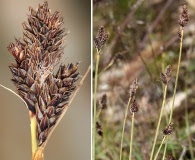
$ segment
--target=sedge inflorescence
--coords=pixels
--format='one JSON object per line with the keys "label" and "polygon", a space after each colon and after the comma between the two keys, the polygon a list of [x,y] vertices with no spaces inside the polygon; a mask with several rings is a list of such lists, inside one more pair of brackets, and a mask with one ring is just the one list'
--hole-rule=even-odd
{"label": "sedge inflorescence", "polygon": [[13,76],[12,80],[16,87],[17,91],[20,96],[26,103],[31,114],[36,117],[37,124],[36,133],[38,145],[41,146],[45,141],[49,133],[64,109],[66,108],[70,97],[72,93],[76,87],[75,83],[78,79],[79,74],[77,71],[78,67],[78,63],[75,64],[71,63],[67,65],[60,65],[58,70],[56,74],[54,74],[54,68],[59,62],[61,58],[63,53],[64,43],[64,39],[67,34],[66,30],[62,27],[63,23],[63,19],[60,17],[60,13],[56,11],[52,14],[50,9],[48,7],[48,3],[44,1],[44,4],[39,6],[36,10],[30,7],[30,15],[28,15],[28,21],[23,23],[23,37],[20,39],[16,39],[15,44],[11,43],[8,47],[8,49],[14,57],[17,63],[13,63],[9,66]]}

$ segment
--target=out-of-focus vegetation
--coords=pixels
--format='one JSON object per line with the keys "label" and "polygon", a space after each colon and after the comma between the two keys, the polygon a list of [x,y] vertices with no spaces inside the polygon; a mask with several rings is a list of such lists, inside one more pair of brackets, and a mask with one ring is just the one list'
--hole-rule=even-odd
{"label": "out-of-focus vegetation", "polygon": [[[183,49],[177,90],[175,102],[175,108],[173,114],[174,132],[169,136],[167,148],[166,156],[172,155],[176,159],[182,158],[185,160],[190,160],[195,153],[195,114],[194,110],[195,100],[195,82],[195,11],[192,4],[182,0],[175,1],[173,0],[154,0],[150,1],[136,0],[124,0],[120,1],[116,0],[95,0],[93,10],[93,33],[95,38],[99,26],[105,26],[106,30],[109,31],[110,36],[108,41],[101,51],[101,56],[99,68],[99,73],[106,67],[114,56],[118,53],[125,52],[123,60],[118,61],[111,67],[99,75],[98,80],[98,86],[97,99],[101,99],[102,94],[107,94],[107,108],[101,111],[98,121],[101,125],[103,133],[103,137],[96,135],[96,160],[103,160],[108,159],[119,160],[121,134],[125,111],[129,96],[129,87],[133,80],[137,77],[139,86],[136,97],[139,107],[139,111],[135,116],[134,138],[133,147],[133,158],[137,160],[148,160],[149,158],[162,102],[163,96],[163,90],[160,78],[160,74],[169,63],[172,67],[172,77],[168,86],[167,100],[160,127],[160,133],[157,140],[157,147],[161,143],[163,136],[162,130],[167,126],[167,121],[170,111],[174,87],[179,49],[179,45],[178,28],[179,30],[178,20],[182,5],[187,4],[190,20],[184,31]],[[131,113],[129,112],[125,129],[123,151],[123,160],[128,159],[129,153],[129,145],[131,126]],[[158,158],[162,159],[164,147],[164,144]],[[96,60],[96,53],[94,48],[94,67]],[[97,111],[100,109],[100,105],[98,105]]]}

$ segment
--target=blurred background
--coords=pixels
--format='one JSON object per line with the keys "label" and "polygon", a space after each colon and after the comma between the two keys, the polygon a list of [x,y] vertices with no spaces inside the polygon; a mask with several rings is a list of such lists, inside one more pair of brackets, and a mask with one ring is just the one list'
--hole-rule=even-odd
{"label": "blurred background", "polygon": [[[168,87],[167,100],[158,138],[157,143],[158,148],[163,136],[162,131],[167,125],[166,120],[170,113],[173,92],[177,67],[179,48],[179,41],[178,31],[179,27],[178,20],[182,9],[182,5],[186,4],[190,18],[188,25],[184,29],[183,49],[176,97],[175,102],[175,109],[173,115],[174,131],[168,140],[167,155],[172,155],[175,159],[184,160],[191,160],[195,154],[195,114],[194,110],[195,104],[195,27],[195,0],[152,0],[148,1],[140,0],[93,0],[93,37],[95,37],[100,26],[104,26],[110,36],[107,42],[101,51],[99,70],[98,92],[97,97],[99,102],[103,94],[107,94],[107,108],[101,112],[98,121],[102,125],[103,137],[97,135],[96,142],[96,160],[110,159],[119,159],[122,126],[124,119],[125,111],[129,96],[129,88],[134,79],[137,78],[139,87],[137,91],[136,98],[139,107],[139,111],[135,116],[133,155],[135,160],[148,160],[161,107],[163,96],[163,92],[160,74],[169,63],[172,67],[172,77]],[[131,113],[129,112],[125,130],[123,152],[123,159],[128,159],[130,134],[131,128]],[[108,65],[111,60],[119,53],[123,55],[123,60],[119,60],[115,61],[114,65],[107,70],[102,72]],[[96,51],[95,48],[93,53],[94,57],[93,66],[95,66]],[[162,151],[159,156],[159,160],[162,160]],[[102,106],[98,104],[98,111]]]}
{"label": "blurred background", "polygon": [[[76,97],[57,128],[56,128],[47,145],[45,151],[45,160],[63,160],[65,159],[74,160],[80,159],[83,160],[90,160],[91,121],[90,123],[91,115],[91,110],[90,103],[91,99],[90,90],[90,74],[88,76]],[[22,101],[13,94],[0,87],[1,114],[0,119],[0,160],[31,160],[31,146],[30,127],[28,111]],[[67,37],[66,46],[63,57],[63,63],[77,62],[80,61],[79,70],[80,74],[84,75],[91,61],[90,50],[90,38],[91,12],[90,8],[91,4],[91,0],[85,0],[81,1],[77,0],[48,0],[49,8],[53,11],[51,12],[57,11],[61,12],[64,19],[64,27],[70,31]],[[10,42],[14,42],[14,37],[18,38],[22,36],[22,22],[27,21],[27,14],[29,14],[29,5],[36,9],[39,3],[43,4],[44,0],[8,0],[4,1],[0,0],[0,51],[1,49],[0,58],[0,83],[16,92],[15,87],[10,80],[12,77],[8,66],[11,62],[15,62],[13,56],[6,50]]]}

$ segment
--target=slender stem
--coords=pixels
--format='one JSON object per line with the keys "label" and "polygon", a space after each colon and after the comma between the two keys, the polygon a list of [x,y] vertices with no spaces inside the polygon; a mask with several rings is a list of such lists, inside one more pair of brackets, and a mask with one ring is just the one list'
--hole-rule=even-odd
{"label": "slender stem", "polygon": [[105,71],[111,67],[114,63],[113,59],[100,73],[97,75],[99,76]]}
{"label": "slender stem", "polygon": [[127,118],[127,116],[129,108],[131,101],[132,98],[130,97],[127,105],[124,119],[122,131],[121,141],[120,152],[120,160],[122,160],[122,150],[123,144],[124,134],[125,126]]}
{"label": "slender stem", "polygon": [[133,140],[134,128],[134,113],[132,113],[132,122],[131,127],[132,125],[131,132],[131,136],[130,145],[130,149],[129,160],[133,159],[132,158],[132,151],[133,147],[132,149]]}
{"label": "slender stem", "polygon": [[166,136],[164,136],[163,140],[162,140],[160,145],[155,156],[154,160],[157,160],[158,155],[165,140],[166,140]]}
{"label": "slender stem", "polygon": [[29,114],[30,116],[30,121],[31,125],[30,123],[31,131],[31,136],[32,150],[32,160],[36,152],[38,147],[36,135],[37,123],[36,119],[36,115],[35,115],[30,112]]}
{"label": "slender stem", "polygon": [[183,35],[183,27],[180,28],[181,33],[180,44],[179,55],[177,68],[176,77],[174,90],[172,104],[171,111],[169,119],[169,124],[172,120],[173,113],[174,107],[174,105],[176,93],[178,81],[179,72],[180,68],[180,64],[181,60],[182,49]]}
{"label": "slender stem", "polygon": [[95,160],[95,144],[96,128],[96,110],[97,96],[96,98],[97,94],[97,87],[98,73],[98,69],[100,57],[100,52],[98,52],[96,57],[96,61],[95,76],[94,91],[94,98],[93,113],[93,142],[92,140],[93,146],[92,145],[93,149],[93,153],[92,151],[93,159],[94,160]]}
{"label": "slender stem", "polygon": [[[178,81],[179,72],[181,59],[182,49],[183,35],[183,27],[180,28],[181,32],[180,43],[179,55],[177,68],[176,77],[174,90],[172,104],[171,111],[169,119],[169,124],[172,120],[173,112],[174,109],[174,105],[176,93]],[[167,146],[167,142],[166,141],[165,150],[164,148],[164,153],[166,153]]]}
{"label": "slender stem", "polygon": [[97,114],[96,118],[97,120],[100,115],[102,110],[102,108],[100,108]]}
{"label": "slender stem", "polygon": [[[162,160],[165,160],[166,150],[167,149],[167,144],[169,143],[167,142],[168,140],[165,143],[164,152],[163,152],[163,157]],[[168,139],[168,138],[167,138]]]}
{"label": "slender stem", "polygon": [[153,143],[152,150],[150,156],[150,160],[152,160],[154,153],[155,146],[156,144],[157,138],[159,131],[161,121],[164,108],[166,100],[167,89],[167,85],[165,85],[164,92],[163,100],[161,109],[159,118],[158,123],[155,134],[154,142]]}

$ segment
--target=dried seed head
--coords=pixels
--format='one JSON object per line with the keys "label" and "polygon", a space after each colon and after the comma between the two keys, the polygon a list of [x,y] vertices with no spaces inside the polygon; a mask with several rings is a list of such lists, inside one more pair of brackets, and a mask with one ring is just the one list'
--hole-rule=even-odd
{"label": "dried seed head", "polygon": [[139,107],[135,99],[134,98],[130,106],[130,110],[133,114],[134,113],[138,112],[139,108]]}
{"label": "dried seed head", "polygon": [[172,70],[171,65],[169,65],[165,68],[165,72],[164,72],[166,76],[167,82],[169,82],[172,74]]}
{"label": "dried seed head", "polygon": [[99,53],[100,50],[106,42],[108,40],[109,36],[109,34],[107,33],[105,33],[105,28],[102,26],[101,26],[98,31],[96,38],[94,40],[95,47]]}
{"label": "dried seed head", "polygon": [[75,83],[78,79],[79,74],[77,71],[78,67],[78,63],[74,64],[71,63],[67,65],[61,65],[58,70],[56,75],[53,73],[54,67],[58,64],[63,53],[63,45],[64,39],[67,33],[65,31],[62,27],[63,20],[60,16],[59,11],[52,14],[46,1],[43,5],[39,5],[38,9],[34,10],[34,9],[30,7],[30,14],[28,17],[28,22],[24,22],[23,25],[24,32],[23,37],[19,40],[15,39],[16,43],[15,44],[11,43],[8,47],[8,49],[14,57],[16,61],[16,64],[12,64],[9,66],[13,76],[12,80],[17,88],[18,94],[23,98],[32,114],[36,116],[37,124],[37,140],[40,147],[45,141],[52,127],[56,122],[63,110],[69,102],[69,98],[76,87]]}
{"label": "dried seed head", "polygon": [[172,122],[170,123],[169,124],[163,131],[164,136],[170,135],[172,133],[173,129],[173,123]]}
{"label": "dried seed head", "polygon": [[103,109],[107,108],[107,96],[108,95],[104,94],[101,99],[100,104],[102,108]]}
{"label": "dried seed head", "polygon": [[166,75],[163,73],[160,74],[161,80],[164,84],[168,84],[167,83]]}
{"label": "dried seed head", "polygon": [[161,73],[160,75],[161,79],[164,84],[168,84],[169,80],[170,81],[172,73],[172,70],[170,65],[168,65],[165,69],[164,73]]}
{"label": "dried seed head", "polygon": [[179,18],[178,22],[181,27],[182,27],[186,26],[189,20],[189,17],[187,7],[188,6],[184,5],[182,7],[182,11]]}
{"label": "dried seed head", "polygon": [[131,99],[132,98],[134,98],[136,93],[137,88],[138,90],[138,85],[137,80],[136,78],[131,85],[129,91]]}
{"label": "dried seed head", "polygon": [[101,125],[99,122],[96,122],[96,130],[99,136],[103,137],[103,133]]}

